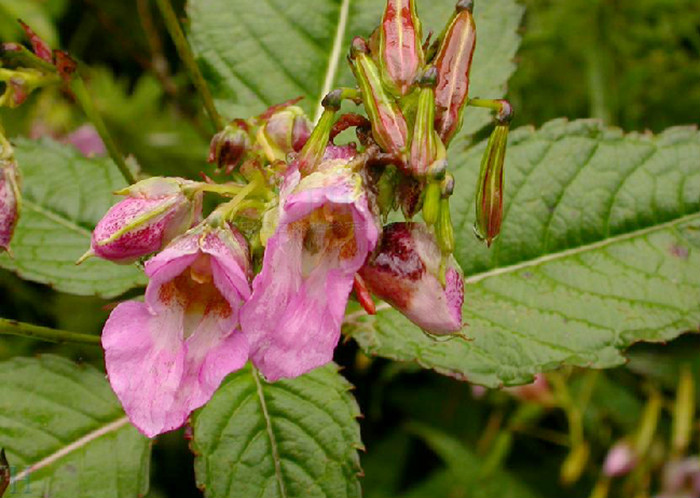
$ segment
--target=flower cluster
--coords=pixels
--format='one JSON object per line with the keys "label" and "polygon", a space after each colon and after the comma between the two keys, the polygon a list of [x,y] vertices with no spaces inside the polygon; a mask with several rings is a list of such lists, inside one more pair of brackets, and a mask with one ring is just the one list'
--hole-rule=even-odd
{"label": "flower cluster", "polygon": [[[246,120],[234,120],[212,138],[209,158],[222,182],[198,182],[177,178],[149,178],[118,192],[127,197],[112,207],[96,227],[88,254],[123,264],[154,254],[144,265],[149,281],[144,300],[123,302],[113,310],[102,332],[108,378],[133,423],[149,437],[182,426],[191,411],[207,402],[225,376],[251,361],[269,381],[295,377],[331,361],[351,294],[370,314],[375,312],[372,294],[393,306],[429,334],[451,334],[462,329],[463,273],[453,256],[455,241],[448,202],[456,186],[447,163],[447,149],[460,127],[464,109],[469,103],[498,111],[496,128],[484,158],[477,198],[477,233],[489,243],[498,235],[501,217],[503,162],[510,107],[505,101],[469,100],[467,94],[476,34],[471,3],[461,0],[442,35],[431,46],[423,42],[420,22],[412,0],[388,0],[379,28],[368,39],[354,38],[348,59],[358,86],[331,91],[323,100],[323,112],[315,127],[293,100]],[[343,99],[364,107],[365,114],[339,114]],[[335,143],[340,132],[355,127],[357,140],[344,144]],[[222,201],[207,213],[203,196],[215,193]],[[423,221],[413,220],[421,212]]]}

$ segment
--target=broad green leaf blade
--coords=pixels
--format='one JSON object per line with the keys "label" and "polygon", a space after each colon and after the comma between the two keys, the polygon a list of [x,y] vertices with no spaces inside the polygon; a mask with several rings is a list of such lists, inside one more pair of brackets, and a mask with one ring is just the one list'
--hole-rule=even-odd
{"label": "broad green leaf blade", "polygon": [[592,121],[567,122],[559,119],[537,131],[527,128],[514,132],[507,153],[505,217],[501,237],[489,251],[471,234],[474,217],[473,194],[483,144],[467,152],[451,155],[459,194],[453,197],[453,218],[458,236],[457,256],[467,276],[463,314],[470,342],[458,337],[430,339],[397,312],[386,307],[374,318],[355,315],[347,329],[368,353],[416,362],[445,374],[490,386],[528,382],[534,373],[564,364],[600,368],[623,364],[621,350],[638,341],[666,341],[688,330],[700,330],[700,133],[693,128],[674,128],[657,137],[611,131]]}
{"label": "broad green leaf blade", "polygon": [[107,298],[117,296],[134,287],[145,285],[143,272],[133,265],[121,266],[94,258],[77,267],[74,262],[89,249],[92,228],[117,199],[111,192],[124,187],[125,183],[114,164],[108,158],[86,159],[75,148],[48,140],[38,141],[21,140],[16,144],[15,153],[22,176],[22,213],[11,244],[14,260],[6,254],[0,256],[0,266],[13,271],[23,278],[46,284],[60,291],[82,295],[95,295]]}
{"label": "broad green leaf blade", "polygon": [[351,386],[339,373],[336,365],[331,364],[313,371],[299,378],[268,384],[249,366],[230,376],[206,406],[197,413],[194,419],[194,436],[192,447],[196,455],[195,470],[198,484],[209,498],[265,496],[269,497],[330,498],[359,497],[361,493],[357,475],[360,471],[358,449],[362,447],[358,422],[359,408],[349,392]]}
{"label": "broad green leaf blade", "polygon": [[[300,104],[312,117],[320,115],[320,101],[327,92],[338,86],[352,84],[350,72],[345,59],[353,36],[367,37],[379,23],[385,0],[308,0],[291,2],[280,0],[191,0],[188,5],[191,24],[190,40],[221,111],[227,118],[244,117],[261,113],[268,106],[301,96],[305,98]],[[507,81],[515,67],[512,60],[520,40],[516,32],[523,10],[514,0],[489,0],[476,2],[475,15],[479,34],[472,73],[471,94],[487,98],[498,98],[504,95]],[[419,14],[424,17],[425,33],[432,29],[438,35],[454,10],[455,0],[418,1]],[[465,118],[464,131],[471,134],[488,123],[490,118],[487,112],[471,109]]]}
{"label": "broad green leaf blade", "polygon": [[92,367],[77,366],[65,359],[54,356],[45,356],[38,359],[18,358],[0,363],[0,447],[5,447],[12,472],[12,481],[7,492],[9,496],[68,498],[96,497],[133,498],[144,495],[148,491],[150,454],[150,442],[129,423],[103,375]]}

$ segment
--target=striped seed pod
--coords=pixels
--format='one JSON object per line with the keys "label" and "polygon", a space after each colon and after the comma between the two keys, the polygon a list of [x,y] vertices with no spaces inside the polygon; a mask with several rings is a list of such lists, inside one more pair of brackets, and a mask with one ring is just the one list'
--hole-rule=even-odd
{"label": "striped seed pod", "polygon": [[403,96],[410,92],[414,80],[424,62],[424,55],[421,40],[421,24],[416,12],[414,0],[387,0],[386,6],[378,32],[379,42],[379,60],[382,77],[387,87],[395,93]]}

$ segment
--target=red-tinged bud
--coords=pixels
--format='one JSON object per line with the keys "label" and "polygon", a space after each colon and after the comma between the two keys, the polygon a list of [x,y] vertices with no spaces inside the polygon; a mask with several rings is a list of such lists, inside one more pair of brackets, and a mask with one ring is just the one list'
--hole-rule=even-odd
{"label": "red-tinged bud", "polygon": [[355,274],[354,279],[353,288],[357,299],[360,304],[365,310],[369,315],[376,315],[376,306],[366,285],[363,278],[359,274]]}
{"label": "red-tinged bud", "polygon": [[[435,109],[434,98],[434,89],[430,86],[423,86],[420,91],[418,101],[411,144],[411,153],[408,165],[408,173],[420,178],[426,175],[435,163],[435,168],[441,168],[446,158],[446,151],[441,139],[434,129],[434,113]],[[422,83],[429,85],[434,82],[436,71],[432,66],[425,74]]]}
{"label": "red-tinged bud", "polygon": [[434,63],[438,70],[437,85],[435,89],[436,116],[435,127],[446,146],[461,126],[463,109],[467,101],[469,85],[469,76],[476,40],[476,28],[471,10],[472,1],[462,1],[457,4],[457,10],[446,30],[435,59]]}
{"label": "red-tinged bud", "polygon": [[218,168],[222,169],[229,173],[239,166],[242,159],[251,146],[246,123],[238,120],[230,123],[221,131],[214,135],[210,144],[210,148],[208,158],[209,163],[216,164]]}
{"label": "red-tinged bud", "polygon": [[20,20],[19,23],[29,39],[35,54],[43,60],[50,63],[53,63],[53,55],[50,46],[33,31],[27,24]]}
{"label": "red-tinged bud", "polygon": [[350,64],[361,91],[365,109],[372,124],[372,133],[375,141],[384,151],[399,156],[405,155],[408,135],[408,125],[397,103],[385,90],[377,66],[368,54],[369,50],[365,41],[360,38],[354,38],[350,55]]}
{"label": "red-tinged bud", "polygon": [[4,448],[0,449],[0,498],[4,494],[10,483],[11,477],[11,468],[7,459]]}
{"label": "red-tinged bud", "polygon": [[412,177],[401,175],[397,189],[397,193],[402,212],[405,218],[410,220],[422,209],[422,194],[424,187],[424,182],[417,180]]}
{"label": "red-tinged bud", "polygon": [[508,125],[499,124],[495,128],[490,137],[482,160],[476,195],[476,219],[474,227],[476,235],[490,246],[500,232],[503,209],[503,195],[504,163],[507,143]]}
{"label": "red-tinged bud", "polygon": [[311,131],[311,123],[304,113],[302,109],[297,106],[289,106],[271,114],[259,128],[256,137],[258,144],[262,147],[268,161],[284,160],[289,153],[300,151],[309,138]]}
{"label": "red-tinged bud", "polygon": [[384,228],[380,244],[376,252],[359,272],[371,292],[393,306],[425,331],[435,334],[447,334],[459,331],[462,327],[462,308],[464,297],[463,272],[452,256],[448,257],[445,263],[445,279],[443,284],[440,277],[444,258],[434,236],[424,224],[406,222],[391,224]]}
{"label": "red-tinged bud", "polygon": [[21,207],[21,199],[18,170],[13,158],[11,149],[8,143],[4,142],[1,154],[0,163],[0,250],[8,251],[10,242],[12,238],[20,213]]}
{"label": "red-tinged bud", "polygon": [[405,95],[410,92],[414,80],[423,64],[424,56],[421,41],[421,24],[416,12],[414,0],[388,0],[379,30],[379,58],[382,76],[388,87],[400,95]]}
{"label": "red-tinged bud", "polygon": [[201,218],[202,193],[195,188],[197,183],[178,178],[170,178],[154,177],[137,183],[117,193],[126,194],[127,198],[114,205],[97,224],[92,236],[91,248],[79,262],[93,255],[118,263],[131,263],[139,258],[160,250],[173,239],[193,226]]}
{"label": "red-tinged bud", "polygon": [[77,62],[71,58],[69,54],[63,51],[59,50],[55,50],[54,53],[55,61],[55,65],[58,72],[62,79],[66,82],[68,82],[73,73],[77,70]]}

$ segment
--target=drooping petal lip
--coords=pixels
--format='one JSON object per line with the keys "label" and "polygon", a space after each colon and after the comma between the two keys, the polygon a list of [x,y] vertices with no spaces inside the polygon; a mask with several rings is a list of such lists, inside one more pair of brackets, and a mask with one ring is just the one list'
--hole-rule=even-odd
{"label": "drooping petal lip", "polygon": [[252,296],[241,311],[241,325],[251,344],[251,359],[269,381],[295,377],[330,361],[340,336],[340,328],[355,274],[376,244],[379,229],[370,209],[360,176],[343,166],[344,160],[331,159],[322,164],[316,171],[302,178],[298,171],[289,173],[284,184],[277,230],[267,243],[262,270],[254,280]]}

